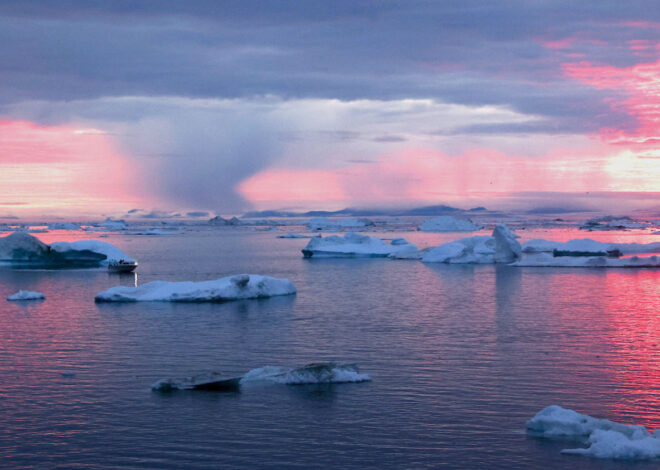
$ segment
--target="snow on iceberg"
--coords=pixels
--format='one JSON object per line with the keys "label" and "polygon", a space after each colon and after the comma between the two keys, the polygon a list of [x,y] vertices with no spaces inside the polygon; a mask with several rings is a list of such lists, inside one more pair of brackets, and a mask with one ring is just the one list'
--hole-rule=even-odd
{"label": "snow on iceberg", "polygon": [[77,252],[90,252],[105,256],[99,264],[104,265],[121,260],[128,261],[136,261],[117,247],[109,243],[96,240],[82,240],[73,242],[55,242],[51,244],[51,249],[56,252],[66,255],[71,255]]}
{"label": "snow on iceberg", "polygon": [[19,290],[18,292],[6,298],[9,301],[14,301],[35,300],[43,300],[46,298],[44,294],[39,292],[31,291]]}
{"label": "snow on iceberg", "polygon": [[601,242],[590,239],[573,239],[567,242],[561,242],[542,239],[533,239],[526,242],[522,245],[522,249],[523,253],[551,253],[556,250],[561,252],[578,254],[583,253],[590,253],[596,255],[603,255],[616,252],[623,254],[660,253],[660,242],[654,242],[646,244],[634,243],[623,243]]}
{"label": "snow on iceberg", "polygon": [[340,383],[354,383],[368,381],[372,380],[369,375],[360,373],[356,364],[349,364],[330,362],[324,362],[320,363],[314,363],[298,368],[290,368],[274,366],[267,366],[252,370],[245,374],[241,380],[241,384],[245,384],[251,382],[271,382],[290,385],[317,384]]}
{"label": "snow on iceberg", "polygon": [[441,216],[425,220],[418,228],[418,230],[428,232],[468,232],[481,230],[484,227],[474,223],[469,219],[462,219],[451,216]]}
{"label": "snow on iceberg", "polygon": [[654,459],[660,457],[660,430],[650,433],[645,427],[636,425],[626,425],[607,420],[602,420],[554,405],[542,410],[525,424],[530,434],[542,437],[555,438],[570,438],[578,440],[586,440],[588,447],[584,448],[564,449],[561,453],[572,454],[580,454],[600,458],[623,459]]}
{"label": "snow on iceberg", "polygon": [[493,231],[492,236],[473,236],[446,243],[430,250],[420,259],[424,262],[431,263],[477,264],[510,263],[520,258],[522,251],[515,235],[503,224],[499,224]]}
{"label": "snow on iceberg", "polygon": [[307,225],[312,231],[329,230],[335,230],[347,228],[355,229],[356,228],[363,228],[369,226],[374,226],[374,222],[366,218],[351,218],[332,220],[325,217],[317,217],[308,221]]}
{"label": "snow on iceberg", "polygon": [[216,280],[197,282],[177,282],[155,281],[136,287],[116,286],[96,295],[95,302],[126,302],[149,301],[189,302],[219,302],[243,299],[264,298],[275,296],[296,294],[296,289],[292,282],[287,279],[282,279],[258,275],[241,274]]}
{"label": "snow on iceberg", "polygon": [[305,258],[334,257],[386,257],[396,253],[411,250],[417,251],[417,247],[406,242],[402,243],[400,239],[389,245],[379,238],[362,235],[352,232],[348,232],[342,237],[336,235],[324,237],[312,237],[307,245],[302,251]]}

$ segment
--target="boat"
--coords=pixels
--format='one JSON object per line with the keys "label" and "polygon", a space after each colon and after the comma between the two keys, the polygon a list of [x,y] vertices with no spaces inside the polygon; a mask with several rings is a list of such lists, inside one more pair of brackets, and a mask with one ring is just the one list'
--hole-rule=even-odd
{"label": "boat", "polygon": [[125,273],[129,273],[135,270],[138,265],[137,261],[128,261],[123,259],[118,261],[114,261],[108,264],[108,271],[110,272]]}

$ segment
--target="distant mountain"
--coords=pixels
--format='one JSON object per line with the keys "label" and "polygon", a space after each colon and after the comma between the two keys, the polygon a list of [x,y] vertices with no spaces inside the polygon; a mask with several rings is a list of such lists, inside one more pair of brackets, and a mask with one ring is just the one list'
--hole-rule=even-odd
{"label": "distant mountain", "polygon": [[[369,209],[347,208],[336,211],[323,211],[319,210],[303,212],[297,212],[270,210],[260,211],[253,211],[245,213],[242,217],[247,218],[291,217],[325,217],[348,216],[352,217],[385,216],[433,216],[442,215],[450,213],[465,212],[465,210],[445,205],[434,205],[408,209],[389,209],[385,208],[375,209]],[[487,209],[483,207],[471,209],[471,211],[486,211]]]}

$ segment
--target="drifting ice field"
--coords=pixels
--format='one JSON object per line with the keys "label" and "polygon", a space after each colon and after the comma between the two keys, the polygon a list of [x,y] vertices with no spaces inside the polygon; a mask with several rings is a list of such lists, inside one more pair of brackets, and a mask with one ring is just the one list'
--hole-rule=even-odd
{"label": "drifting ice field", "polygon": [[[5,298],[23,289],[45,294],[44,302],[3,302],[0,318],[0,414],[5,432],[0,433],[0,457],[5,468],[75,466],[98,468],[217,468],[316,467],[345,468],[646,469],[657,468],[658,461],[605,460],[560,452],[588,446],[581,441],[532,436],[525,423],[548,405],[557,404],[592,417],[660,429],[658,402],[660,353],[657,336],[660,271],[649,269],[534,268],[490,264],[450,264],[380,258],[303,258],[301,251],[310,239],[277,239],[278,234],[309,232],[288,226],[277,232],[258,232],[246,227],[212,227],[153,237],[109,232],[104,240],[140,262],[136,275],[112,275],[103,270],[0,270],[0,294]],[[221,303],[136,302],[95,304],[94,295],[117,286],[131,287],[155,281],[206,281],[250,272],[292,281],[298,294]],[[183,378],[216,371],[235,377],[251,372],[256,379],[310,363],[327,361],[355,363],[370,381],[292,385],[257,379],[238,391],[223,393],[183,391],[166,395],[150,391],[160,378]],[[627,233],[519,229],[520,243],[536,238],[564,241],[575,238],[647,243],[654,240]],[[404,238],[421,249],[466,237],[491,235],[492,228],[474,233],[392,232],[359,232],[384,239]],[[57,234],[42,241],[93,239],[95,234]]]}

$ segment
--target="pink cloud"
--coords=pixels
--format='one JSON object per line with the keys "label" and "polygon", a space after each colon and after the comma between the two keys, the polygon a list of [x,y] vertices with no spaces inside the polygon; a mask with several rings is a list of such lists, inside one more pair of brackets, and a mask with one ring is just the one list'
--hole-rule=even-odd
{"label": "pink cloud", "polygon": [[133,180],[131,168],[123,156],[118,152],[109,136],[96,129],[82,129],[68,125],[44,126],[30,122],[5,120],[0,122],[0,200],[10,203],[22,203],[19,212],[28,212],[46,215],[51,211],[77,213],[91,213],[117,206],[134,204],[139,198],[135,196],[137,186]]}
{"label": "pink cloud", "polygon": [[610,143],[620,145],[652,147],[660,143],[660,60],[652,63],[643,63],[628,67],[620,68],[607,65],[595,65],[587,61],[563,64],[563,72],[568,76],[599,89],[610,89],[624,92],[627,97],[622,99],[617,98],[609,99],[614,110],[628,114],[637,120],[638,126],[633,132],[617,129],[603,129],[600,134],[601,138]]}
{"label": "pink cloud", "polygon": [[[417,202],[453,201],[496,197],[518,192],[549,191],[583,192],[622,189],[626,186],[620,181],[613,185],[617,177],[607,170],[612,149],[595,143],[591,153],[584,154],[581,150],[552,152],[541,158],[512,156],[488,149],[476,149],[454,157],[437,151],[421,149],[411,150],[395,155],[387,155],[370,164],[356,164],[340,169],[315,170],[279,169],[266,170],[242,182],[238,188],[242,195],[259,206],[292,205],[317,202],[329,205],[355,204],[362,205],[385,204],[393,205]],[[305,188],[313,188],[309,193]]]}

